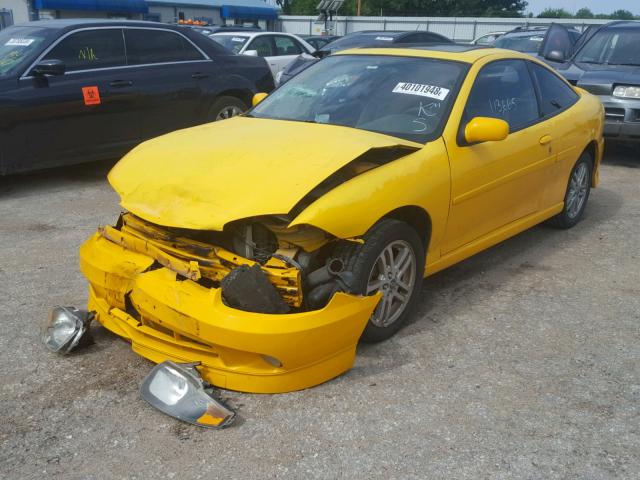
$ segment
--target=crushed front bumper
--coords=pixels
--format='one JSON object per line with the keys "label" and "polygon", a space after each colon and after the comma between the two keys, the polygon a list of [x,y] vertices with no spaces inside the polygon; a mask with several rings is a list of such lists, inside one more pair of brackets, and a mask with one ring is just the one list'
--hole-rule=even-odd
{"label": "crushed front bumper", "polygon": [[129,250],[97,233],[80,246],[80,269],[89,282],[89,308],[103,326],[131,342],[134,351],[152,361],[201,362],[200,372],[205,380],[218,387],[246,392],[273,393],[292,391],[314,386],[337,376],[352,367],[358,340],[379,299],[379,295],[363,297],[337,292],[322,310],[280,315],[250,313],[230,308],[223,303],[220,288],[208,288],[177,274],[168,268],[159,266],[151,256]]}

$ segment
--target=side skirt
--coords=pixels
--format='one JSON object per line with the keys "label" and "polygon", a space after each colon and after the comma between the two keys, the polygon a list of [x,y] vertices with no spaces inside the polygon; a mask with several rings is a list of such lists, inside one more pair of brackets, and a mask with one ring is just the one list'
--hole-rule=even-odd
{"label": "side skirt", "polygon": [[561,212],[565,204],[561,202],[551,207],[522,218],[493,231],[488,234],[473,241],[449,253],[432,263],[426,265],[425,276],[429,276],[476,254],[503,241],[548,219]]}

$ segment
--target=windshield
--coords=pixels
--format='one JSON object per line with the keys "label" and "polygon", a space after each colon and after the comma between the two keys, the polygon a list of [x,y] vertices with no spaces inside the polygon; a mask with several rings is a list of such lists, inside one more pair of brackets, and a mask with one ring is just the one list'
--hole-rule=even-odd
{"label": "windshield", "polygon": [[7,76],[16,72],[25,67],[28,62],[35,56],[42,46],[50,32],[46,29],[33,27],[23,27],[13,26],[1,31],[0,32],[0,77]]}
{"label": "windshield", "polygon": [[544,33],[527,36],[503,36],[497,39],[494,45],[497,48],[509,49],[525,53],[537,54],[544,38]]}
{"label": "windshield", "polygon": [[465,65],[455,62],[430,59],[379,55],[338,55],[328,57],[305,70],[290,80],[254,108],[249,115],[256,117],[346,126],[390,135],[421,143],[425,143],[439,136],[443,125],[447,118],[465,70]]}
{"label": "windshield", "polygon": [[640,65],[640,50],[638,47],[640,44],[640,29],[627,30],[615,29],[606,29],[598,32],[593,36],[579,52],[576,56],[575,61],[579,63],[605,64],[614,65]]}
{"label": "windshield", "polygon": [[219,44],[236,54],[238,54],[249,38],[245,36],[239,35],[211,35],[210,38]]}

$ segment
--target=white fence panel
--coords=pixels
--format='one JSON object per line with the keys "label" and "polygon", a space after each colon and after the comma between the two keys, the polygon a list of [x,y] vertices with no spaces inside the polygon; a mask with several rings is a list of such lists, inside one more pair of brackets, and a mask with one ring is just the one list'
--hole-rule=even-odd
{"label": "white fence panel", "polygon": [[[496,31],[506,31],[521,26],[549,25],[553,22],[574,26],[581,30],[592,24],[603,24],[609,20],[585,19],[549,19],[527,18],[485,18],[463,17],[334,17],[334,34],[343,35],[357,31],[368,30],[424,30],[436,32],[458,41],[470,41],[484,34]],[[316,17],[310,16],[280,16],[278,23],[278,30],[290,33],[307,35],[312,34],[321,34],[324,29],[324,22],[316,23]]]}

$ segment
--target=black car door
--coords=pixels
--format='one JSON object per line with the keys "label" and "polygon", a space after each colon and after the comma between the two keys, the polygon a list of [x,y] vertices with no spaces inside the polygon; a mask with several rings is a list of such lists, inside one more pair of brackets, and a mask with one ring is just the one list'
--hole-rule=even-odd
{"label": "black car door", "polygon": [[203,92],[207,81],[214,73],[212,63],[204,53],[186,37],[174,30],[157,28],[134,28],[126,27],[124,31],[128,63],[131,70],[131,78],[137,92],[136,108],[138,112],[142,138],[146,139],[204,122],[207,117],[207,104],[203,100]]}
{"label": "black car door", "polygon": [[18,125],[28,139],[21,169],[76,163],[93,159],[117,157],[139,141],[139,133],[136,120],[130,115],[134,100],[130,84],[126,79],[126,61],[122,29],[113,27],[78,30],[64,35],[37,61],[56,60],[64,62],[66,70],[65,74],[44,76],[35,74],[32,67],[19,80],[17,94],[21,106]]}

